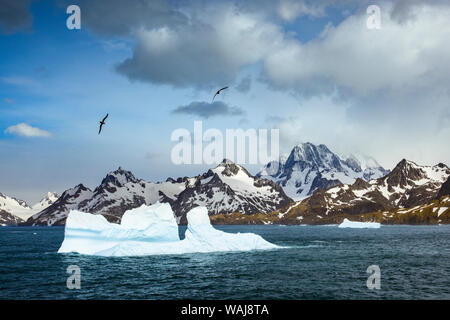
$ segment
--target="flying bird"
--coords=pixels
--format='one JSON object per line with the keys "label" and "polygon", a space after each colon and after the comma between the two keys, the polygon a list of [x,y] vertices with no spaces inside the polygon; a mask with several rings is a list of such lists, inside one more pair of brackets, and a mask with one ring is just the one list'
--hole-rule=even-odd
{"label": "flying bird", "polygon": [[227,86],[226,86],[222,88],[217,91],[214,96],[212,100],[213,102],[214,100],[214,98],[219,94],[220,94],[221,91],[226,89],[229,87]]}
{"label": "flying bird", "polygon": [[108,117],[109,114],[108,114],[102,119],[104,120],[100,121],[100,125],[98,134],[100,134],[102,129],[102,127],[105,123],[105,121]]}

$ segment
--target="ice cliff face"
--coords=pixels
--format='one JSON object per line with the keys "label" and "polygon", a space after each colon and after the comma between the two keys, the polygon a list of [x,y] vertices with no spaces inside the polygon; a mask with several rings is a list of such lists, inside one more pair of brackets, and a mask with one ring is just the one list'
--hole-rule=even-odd
{"label": "ice cliff face", "polygon": [[294,147],[287,158],[283,157],[278,161],[273,161],[267,164],[256,176],[270,179],[281,185],[288,196],[297,201],[305,198],[313,194],[316,190],[320,188],[324,190],[342,183],[350,184],[355,182],[358,177],[367,181],[385,176],[389,172],[380,166],[372,157],[353,156],[343,159],[331,151],[323,144],[317,146],[311,143],[303,143]]}
{"label": "ice cliff face", "polygon": [[261,249],[274,249],[278,247],[266,241],[261,237],[252,233],[238,234],[231,234],[214,229],[210,223],[207,208],[198,206],[187,213],[188,227],[185,234],[185,239],[180,240],[178,233],[178,226],[173,213],[169,204],[157,203],[151,206],[143,205],[136,209],[126,211],[120,224],[109,223],[103,216],[77,211],[71,211],[68,216],[65,228],[65,237],[58,253],[76,252],[81,254],[107,256],[129,256],[171,254],[180,254],[198,252],[231,251],[245,251]]}

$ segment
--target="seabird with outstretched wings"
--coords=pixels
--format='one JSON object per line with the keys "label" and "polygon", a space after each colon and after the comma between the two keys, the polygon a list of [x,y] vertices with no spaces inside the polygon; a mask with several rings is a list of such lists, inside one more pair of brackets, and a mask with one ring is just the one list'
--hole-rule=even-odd
{"label": "seabird with outstretched wings", "polygon": [[220,94],[221,91],[226,89],[229,87],[227,86],[226,86],[222,88],[217,91],[214,96],[212,100],[213,102],[214,100],[214,98],[219,94]]}
{"label": "seabird with outstretched wings", "polygon": [[100,134],[102,129],[102,127],[105,123],[105,120],[108,118],[109,114],[108,114],[102,119],[104,120],[100,121],[100,125],[98,134]]}

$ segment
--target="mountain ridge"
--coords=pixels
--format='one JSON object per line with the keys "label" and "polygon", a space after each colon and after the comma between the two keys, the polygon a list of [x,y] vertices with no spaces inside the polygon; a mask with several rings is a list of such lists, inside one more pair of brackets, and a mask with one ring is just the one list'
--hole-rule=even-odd
{"label": "mountain ridge", "polygon": [[450,168],[441,163],[433,166],[422,166],[403,158],[388,175],[367,182],[359,178],[352,184],[341,184],[325,190],[319,189],[310,197],[264,216],[260,215],[241,217],[235,214],[233,217],[221,216],[212,217],[214,223],[250,223],[310,224],[320,224],[341,223],[344,218],[360,221],[375,221],[383,223],[408,223],[413,224],[450,223],[449,207],[450,203],[449,189],[450,179]]}
{"label": "mountain ridge", "polygon": [[[44,209],[53,203],[59,197],[56,193],[52,192],[48,192],[40,201],[32,206],[28,205],[24,200],[16,199],[18,198],[8,196],[0,192],[0,208],[3,212],[3,216],[4,216],[6,220],[6,214],[11,215],[19,219],[19,221],[25,220],[34,214]],[[10,217],[9,220],[13,221],[14,219]]]}
{"label": "mountain ridge", "polygon": [[[323,144],[316,146],[310,143],[294,146],[288,157],[280,157],[280,163],[271,162],[263,168],[273,170],[278,178],[285,178],[292,184],[298,176],[298,172],[307,172],[307,185],[313,192],[308,197],[296,202],[290,197],[283,186],[261,174],[253,176],[242,166],[226,159],[201,174],[191,177],[168,178],[162,182],[149,182],[135,177],[132,172],[119,168],[108,173],[93,190],[81,184],[67,190],[55,200],[56,195],[49,193],[41,202],[45,208],[29,217],[25,222],[10,216],[3,212],[3,220],[26,225],[63,225],[69,211],[73,209],[103,215],[108,221],[118,223],[126,210],[132,209],[144,204],[150,205],[158,201],[170,204],[179,224],[184,224],[187,211],[196,206],[206,206],[213,220],[234,223],[233,218],[245,223],[247,218],[265,221],[271,216],[271,222],[277,221],[281,223],[287,219],[291,223],[299,223],[306,222],[314,224],[335,219],[342,216],[366,214],[370,212],[389,212],[424,205],[449,193],[449,183],[450,170],[443,162],[433,166],[421,166],[412,161],[403,159],[390,172],[379,166],[375,159],[368,157],[361,161],[355,156],[342,157],[335,154]],[[367,181],[368,176],[363,175],[367,169],[374,170],[380,177]],[[26,203],[16,201],[17,206],[31,210]],[[299,183],[295,188],[305,188],[305,184]],[[317,172],[310,169],[320,169]]]}
{"label": "mountain ridge", "polygon": [[73,209],[103,215],[111,222],[120,222],[121,217],[126,210],[138,207],[143,204],[151,205],[157,201],[170,203],[175,213],[178,223],[184,223],[186,213],[195,206],[203,205],[207,207],[210,215],[238,210],[245,214],[249,214],[262,211],[269,212],[284,206],[293,201],[284,192],[282,188],[270,180],[263,179],[252,176],[245,168],[225,159],[221,163],[201,175],[189,178],[187,177],[175,179],[169,178],[164,182],[147,182],[141,179],[137,179],[131,172],[120,168],[107,174],[100,184],[93,191],[81,184],[73,188],[66,190],[58,200],[46,209],[30,217],[25,224],[30,225],[60,225],[64,223],[69,211]]}
{"label": "mountain ridge", "polygon": [[282,186],[288,196],[297,201],[302,200],[311,195],[320,188],[324,190],[342,183],[353,183],[357,178],[361,178],[367,181],[372,179],[381,177],[386,175],[389,171],[384,169],[376,160],[370,157],[366,157],[372,164],[372,166],[365,165],[363,170],[361,160],[358,160],[356,156],[350,156],[345,159],[341,159],[338,155],[334,153],[323,144],[315,145],[309,142],[294,146],[287,158],[283,157],[278,161],[272,161],[265,165],[256,176],[270,179]]}

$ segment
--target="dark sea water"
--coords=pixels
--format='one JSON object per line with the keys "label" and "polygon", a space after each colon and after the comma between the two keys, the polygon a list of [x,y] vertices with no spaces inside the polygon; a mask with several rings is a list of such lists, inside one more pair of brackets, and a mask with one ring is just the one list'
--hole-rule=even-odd
{"label": "dark sea water", "polygon": [[[110,258],[56,253],[63,239],[64,231],[63,227],[0,227],[0,299],[450,299],[450,226],[383,226],[379,229],[340,229],[335,226],[217,226],[215,228],[228,232],[251,232],[259,234],[269,241],[288,248],[266,251],[196,254],[137,257]],[[69,265],[79,265],[81,272],[81,289],[69,290],[66,286],[67,275],[66,270]],[[366,285],[367,269],[371,265],[378,265],[381,270],[381,290],[369,290]]]}

